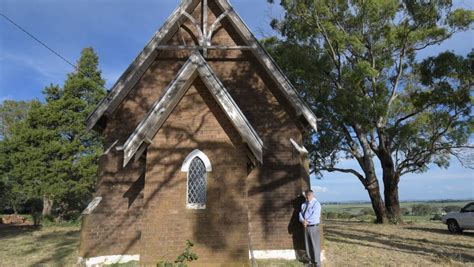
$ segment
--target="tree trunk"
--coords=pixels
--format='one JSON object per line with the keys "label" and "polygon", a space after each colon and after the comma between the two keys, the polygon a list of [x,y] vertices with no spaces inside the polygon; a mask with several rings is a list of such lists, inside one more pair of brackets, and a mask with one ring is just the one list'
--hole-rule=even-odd
{"label": "tree trunk", "polygon": [[367,134],[360,125],[356,124],[354,128],[363,151],[363,156],[358,159],[359,164],[363,171],[365,175],[365,181],[363,181],[364,186],[368,192],[376,217],[376,223],[386,223],[386,212],[382,198],[380,193],[380,189],[374,166],[373,159],[373,155],[371,147],[367,138]]}
{"label": "tree trunk", "polygon": [[53,202],[54,204],[53,199],[47,196],[43,196],[43,201],[42,216],[51,216],[52,212]]}
{"label": "tree trunk", "polygon": [[387,212],[387,216],[390,222],[398,224],[399,223],[404,223],[400,213],[400,207],[398,187],[399,181],[399,175],[395,173],[391,172],[384,172],[384,178],[383,176],[384,184],[384,192],[385,204]]}
{"label": "tree trunk", "polygon": [[389,151],[385,148],[380,150],[378,155],[381,165],[383,172],[384,194],[385,204],[388,220],[393,224],[404,223],[400,214],[400,206],[399,199],[398,186],[400,178],[400,175],[395,169],[394,163]]}
{"label": "tree trunk", "polygon": [[365,185],[369,195],[376,218],[376,223],[386,223],[387,221],[385,206],[380,193],[380,189],[378,181],[375,176],[370,178],[368,176],[367,179],[369,181],[367,185]]}

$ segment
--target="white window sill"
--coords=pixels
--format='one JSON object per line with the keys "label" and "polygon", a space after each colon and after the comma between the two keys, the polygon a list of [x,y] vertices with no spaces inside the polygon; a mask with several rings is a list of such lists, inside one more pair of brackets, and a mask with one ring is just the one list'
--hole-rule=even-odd
{"label": "white window sill", "polygon": [[206,209],[206,205],[204,204],[187,204],[187,209],[202,210]]}

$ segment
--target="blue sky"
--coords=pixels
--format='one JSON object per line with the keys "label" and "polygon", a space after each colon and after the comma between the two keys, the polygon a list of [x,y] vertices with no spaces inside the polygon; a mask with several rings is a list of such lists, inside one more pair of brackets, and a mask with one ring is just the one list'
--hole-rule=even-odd
{"label": "blue sky", "polygon": [[[71,61],[76,62],[82,48],[92,46],[100,56],[100,66],[109,89],[178,4],[180,0],[78,0],[74,1],[52,0],[0,0],[0,12],[5,14]],[[8,99],[19,100],[42,99],[41,90],[50,83],[62,84],[67,74],[74,69],[0,17],[0,101]],[[442,170],[433,166],[428,173],[420,175],[408,175],[402,178],[400,185],[400,196],[402,200],[449,199],[474,199],[474,172],[461,166],[453,160],[450,170]],[[345,174],[328,174],[321,180],[311,180],[321,201],[341,201],[368,200],[368,196],[361,184],[355,177]],[[278,5],[270,5],[264,0],[232,0],[232,4],[256,35],[260,37],[272,35],[272,31],[268,25],[271,17],[283,15]],[[446,50],[452,50],[459,54],[466,55],[474,46],[474,31],[469,31],[455,36],[441,45],[427,50],[420,54],[420,58],[436,54]],[[467,0],[455,1],[456,5],[474,9],[474,2]],[[344,166],[349,167],[353,166],[355,162],[343,162]]]}

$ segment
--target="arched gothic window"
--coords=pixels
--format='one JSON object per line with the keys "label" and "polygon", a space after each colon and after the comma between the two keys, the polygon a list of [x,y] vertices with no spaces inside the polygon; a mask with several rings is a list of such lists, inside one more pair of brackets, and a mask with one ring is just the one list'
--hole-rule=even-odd
{"label": "arched gothic window", "polygon": [[195,150],[186,158],[183,164],[182,169],[183,172],[187,172],[187,208],[194,209],[206,209],[207,191],[207,173],[212,170],[209,160],[205,154],[198,150]]}

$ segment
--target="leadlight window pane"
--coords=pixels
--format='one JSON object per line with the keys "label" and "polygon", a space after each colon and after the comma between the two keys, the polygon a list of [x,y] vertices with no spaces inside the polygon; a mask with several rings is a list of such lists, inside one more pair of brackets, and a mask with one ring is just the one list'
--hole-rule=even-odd
{"label": "leadlight window pane", "polygon": [[188,208],[205,208],[206,201],[207,173],[205,165],[203,161],[199,157],[195,157],[192,161],[189,168],[188,175]]}

